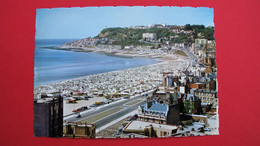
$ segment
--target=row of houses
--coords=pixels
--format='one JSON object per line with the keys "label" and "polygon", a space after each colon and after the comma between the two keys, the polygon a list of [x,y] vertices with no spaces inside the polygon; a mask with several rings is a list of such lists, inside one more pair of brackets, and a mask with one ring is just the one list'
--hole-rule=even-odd
{"label": "row of houses", "polygon": [[169,73],[164,73],[164,80],[163,85],[158,87],[154,92],[152,97],[148,97],[146,103],[138,107],[138,119],[129,123],[123,130],[123,133],[121,137],[143,137],[141,136],[149,137],[192,136],[201,135],[205,135],[205,131],[207,134],[213,131],[217,133],[218,123],[216,118],[218,105],[217,86],[217,80],[212,75],[216,73],[216,70],[211,70],[209,74],[208,68],[203,68],[197,76],[195,76],[193,71],[184,71],[181,75],[177,76],[172,75]]}

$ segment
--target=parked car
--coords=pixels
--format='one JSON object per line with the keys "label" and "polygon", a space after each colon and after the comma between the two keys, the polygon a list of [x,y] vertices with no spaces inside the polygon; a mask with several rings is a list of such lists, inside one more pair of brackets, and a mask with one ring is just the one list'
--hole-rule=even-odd
{"label": "parked car", "polygon": [[89,108],[86,106],[81,107],[85,110],[87,110]]}
{"label": "parked car", "polygon": [[77,108],[76,110],[71,111],[73,112],[79,112]]}
{"label": "parked car", "polygon": [[136,113],[134,116],[128,117],[130,118],[126,121],[130,121],[135,120],[139,117],[138,116]]}
{"label": "parked car", "polygon": [[80,112],[76,117],[76,118],[80,118],[81,117]]}
{"label": "parked car", "polygon": [[97,105],[95,104],[93,104],[88,107],[97,107]]}
{"label": "parked car", "polygon": [[67,103],[77,103],[77,101],[75,100],[69,99],[68,98]]}
{"label": "parked car", "polygon": [[90,98],[94,98],[91,96],[84,96],[84,100],[88,100]]}

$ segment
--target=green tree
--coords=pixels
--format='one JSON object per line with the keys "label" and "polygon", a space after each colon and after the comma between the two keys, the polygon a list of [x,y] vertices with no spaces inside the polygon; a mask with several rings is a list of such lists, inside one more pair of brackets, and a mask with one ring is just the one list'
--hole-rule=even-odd
{"label": "green tree", "polygon": [[186,24],[184,27],[185,30],[191,30],[192,28],[190,24]]}

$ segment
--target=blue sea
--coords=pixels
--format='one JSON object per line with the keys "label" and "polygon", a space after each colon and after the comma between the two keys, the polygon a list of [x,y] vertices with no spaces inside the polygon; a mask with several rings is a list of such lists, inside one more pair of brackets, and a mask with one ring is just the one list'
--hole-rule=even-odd
{"label": "blue sea", "polygon": [[45,84],[66,80],[84,76],[113,71],[129,68],[149,65],[158,62],[154,59],[145,58],[137,57],[126,57],[114,56],[96,53],[88,52],[78,52],[59,50],[50,49],[46,48],[60,45],[67,42],[72,41],[67,39],[55,39],[49,40],[46,39],[42,40],[35,40],[35,61],[34,74],[35,72],[34,81],[34,86],[44,85]]}

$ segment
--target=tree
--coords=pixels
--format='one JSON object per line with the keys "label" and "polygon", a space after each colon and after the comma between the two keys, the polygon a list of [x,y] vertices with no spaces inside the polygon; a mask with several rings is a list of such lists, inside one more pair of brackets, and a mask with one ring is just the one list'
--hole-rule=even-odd
{"label": "tree", "polygon": [[191,30],[192,28],[190,24],[186,24],[184,27],[185,30]]}

